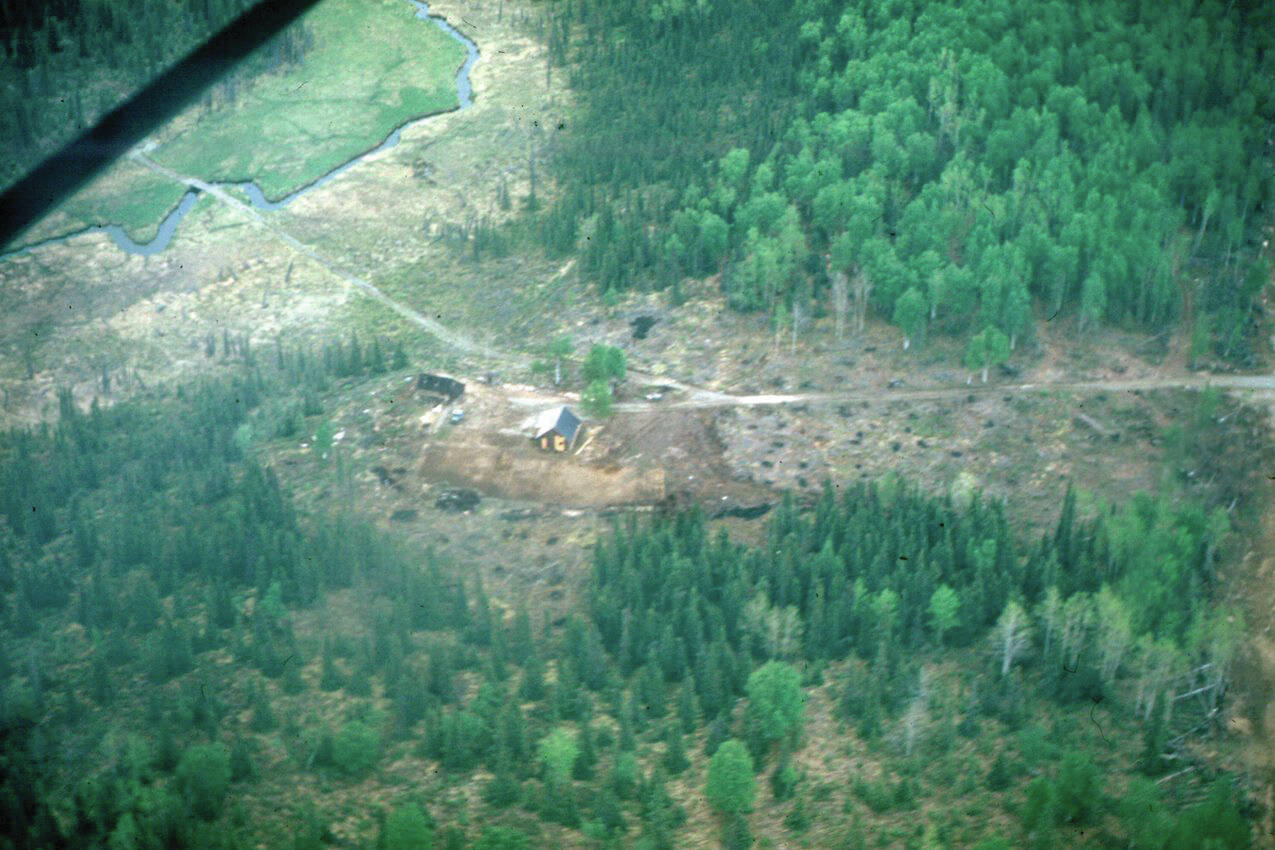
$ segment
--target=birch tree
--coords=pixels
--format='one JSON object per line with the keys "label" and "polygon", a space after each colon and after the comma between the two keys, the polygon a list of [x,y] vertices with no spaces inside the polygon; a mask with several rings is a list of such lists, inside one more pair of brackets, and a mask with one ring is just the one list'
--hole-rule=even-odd
{"label": "birch tree", "polygon": [[1054,640],[1061,628],[1063,602],[1057,586],[1050,586],[1038,606],[1036,613],[1038,620],[1043,628],[1043,655],[1046,659],[1050,658],[1050,651]]}
{"label": "birch tree", "polygon": [[795,606],[787,606],[781,609],[773,608],[768,612],[766,626],[766,648],[772,657],[783,659],[795,657],[801,646],[803,630],[799,612]]}
{"label": "birch tree", "polygon": [[960,612],[960,599],[958,593],[952,588],[946,584],[941,584],[931,596],[929,604],[929,612],[935,633],[936,644],[941,646],[945,635],[953,628],[959,624]]}
{"label": "birch tree", "polygon": [[926,318],[926,307],[925,300],[918,288],[910,287],[896,300],[893,317],[893,321],[900,326],[904,334],[903,350],[908,350],[914,340],[920,344],[923,340]]}
{"label": "birch tree", "polygon": [[797,669],[787,663],[771,661],[752,673],[747,681],[747,691],[749,698],[749,712],[757,721],[767,741],[778,741],[790,735],[795,738],[800,732],[804,715],[805,695],[801,688],[801,678]]}
{"label": "birch tree", "polygon": [[1208,661],[1204,670],[1210,711],[1217,709],[1223,688],[1228,679],[1240,640],[1245,630],[1243,616],[1237,611],[1219,608],[1205,614],[1197,616],[1188,633],[1188,646],[1195,650],[1198,656]]}
{"label": "birch tree", "polygon": [[1132,642],[1132,637],[1129,611],[1125,604],[1108,586],[1104,585],[1100,590],[1096,600],[1096,641],[1099,659],[1099,671],[1103,683],[1108,686],[1113,683]]}
{"label": "birch tree", "polygon": [[1005,363],[1009,356],[1009,341],[1007,336],[994,326],[989,325],[969,339],[964,357],[964,363],[967,368],[981,370],[981,381],[986,384],[991,366]]}
{"label": "birch tree", "polygon": [[746,605],[744,613],[745,630],[751,635],[754,646],[762,651],[767,657],[779,659],[793,658],[801,647],[803,631],[800,615],[795,606],[776,608],[770,604],[762,593],[758,593]]}
{"label": "birch tree", "polygon": [[568,336],[561,336],[552,341],[547,349],[548,356],[552,358],[554,363],[554,386],[560,385],[562,380],[562,361],[572,353],[574,346],[572,339]]}
{"label": "birch tree", "polygon": [[1029,617],[1020,603],[1015,600],[1010,600],[998,620],[994,632],[995,641],[1001,656],[1001,676],[1007,675],[1013,663],[1025,653],[1030,644],[1031,628]]}
{"label": "birch tree", "polygon": [[1067,668],[1075,669],[1083,652],[1093,617],[1092,598],[1089,593],[1079,592],[1074,594],[1065,601],[1062,608],[1062,626],[1060,632],[1060,647],[1063,663]]}
{"label": "birch tree", "polygon": [[1144,721],[1149,720],[1156,703],[1156,697],[1176,671],[1181,670],[1183,666],[1183,661],[1180,651],[1169,639],[1154,640],[1149,634],[1144,634],[1137,640],[1135,692],[1134,709],[1136,713],[1141,713]]}

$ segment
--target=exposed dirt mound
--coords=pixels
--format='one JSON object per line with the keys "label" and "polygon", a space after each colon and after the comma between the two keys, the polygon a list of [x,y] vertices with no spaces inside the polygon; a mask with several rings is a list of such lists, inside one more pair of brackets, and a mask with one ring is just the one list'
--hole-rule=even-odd
{"label": "exposed dirt mound", "polygon": [[702,504],[710,515],[720,515],[723,510],[741,506],[751,508],[774,499],[774,494],[764,486],[746,481],[734,474],[724,458],[724,447],[717,429],[718,418],[729,414],[722,411],[669,409],[619,415],[597,428],[596,438],[582,447],[581,456],[600,462],[645,468],[657,467],[666,473],[665,494],[679,505]]}

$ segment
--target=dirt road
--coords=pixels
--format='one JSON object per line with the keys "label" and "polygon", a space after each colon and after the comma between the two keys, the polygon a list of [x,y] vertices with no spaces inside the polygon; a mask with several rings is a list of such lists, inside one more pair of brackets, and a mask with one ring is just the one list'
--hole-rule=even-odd
{"label": "dirt road", "polygon": [[[1246,376],[1236,375],[1171,375],[1140,379],[1008,384],[999,383],[952,386],[886,389],[863,388],[838,392],[817,392],[789,394],[737,395],[690,385],[670,378],[629,371],[634,380],[666,386],[686,396],[664,402],[628,402],[615,405],[616,412],[638,412],[662,409],[698,409],[722,407],[944,399],[983,393],[1068,392],[1128,392],[1157,389],[1214,387],[1275,397],[1275,375]],[[179,173],[152,160],[139,150],[129,155],[139,163],[165,177],[205,193],[245,215],[359,293],[382,304],[448,346],[462,352],[506,364],[521,365],[527,362],[526,354],[491,348],[393,299],[370,282],[349,270],[341,262],[302,242],[260,212],[207,181]],[[532,400],[514,400],[544,404],[543,397]]]}
{"label": "dirt road", "polygon": [[133,151],[129,156],[144,166],[170,179],[203,192],[247,216],[281,240],[328,271],[358,292],[380,303],[421,328],[447,345],[463,352],[502,361],[513,359],[513,355],[484,346],[466,335],[449,329],[436,320],[409,308],[390,298],[374,285],[350,271],[337,261],[291,235],[254,208],[234,197],[219,187],[199,178],[180,174],[156,162],[139,151]]}
{"label": "dirt road", "polygon": [[[668,408],[705,408],[731,406],[759,406],[816,403],[839,403],[860,401],[931,400],[962,397],[970,394],[991,393],[1058,392],[1128,392],[1173,388],[1205,388],[1210,387],[1275,396],[1275,375],[1244,376],[1240,375],[1183,375],[1140,379],[1006,384],[1000,383],[889,389],[863,389],[840,392],[821,392],[785,394],[734,395],[685,387],[690,398],[666,402],[662,406]],[[658,403],[618,403],[614,408],[619,411],[648,410],[662,405]],[[666,386],[673,383],[664,379]]]}

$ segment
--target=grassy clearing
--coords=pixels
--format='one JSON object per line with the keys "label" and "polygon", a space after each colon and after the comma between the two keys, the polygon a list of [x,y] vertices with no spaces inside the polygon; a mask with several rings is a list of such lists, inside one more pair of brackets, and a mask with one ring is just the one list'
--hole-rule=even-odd
{"label": "grassy clearing", "polygon": [[15,247],[34,243],[63,234],[78,231],[90,226],[112,223],[121,225],[134,241],[144,243],[153,239],[163,218],[178,204],[187,188],[163,177],[128,159],[122,159],[115,162],[49,215],[33,226],[15,242]]}
{"label": "grassy clearing", "polygon": [[181,130],[156,151],[156,158],[167,165],[214,180],[255,179],[269,198],[280,198],[380,142],[395,128],[409,119],[457,107],[454,76],[464,57],[464,49],[430,22],[417,21],[413,7],[401,0],[328,0],[307,14],[305,21],[315,34],[315,44],[296,69],[260,78],[232,103],[197,107],[177,122]]}

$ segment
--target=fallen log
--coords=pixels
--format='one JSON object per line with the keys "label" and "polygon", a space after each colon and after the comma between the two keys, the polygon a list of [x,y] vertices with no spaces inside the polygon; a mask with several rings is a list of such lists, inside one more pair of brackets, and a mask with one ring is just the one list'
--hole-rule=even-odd
{"label": "fallen log", "polygon": [[1115,441],[1119,439],[1119,431],[1111,429],[1096,420],[1092,417],[1084,413],[1076,413],[1073,417],[1073,422],[1078,425],[1083,426],[1091,430],[1101,438]]}

